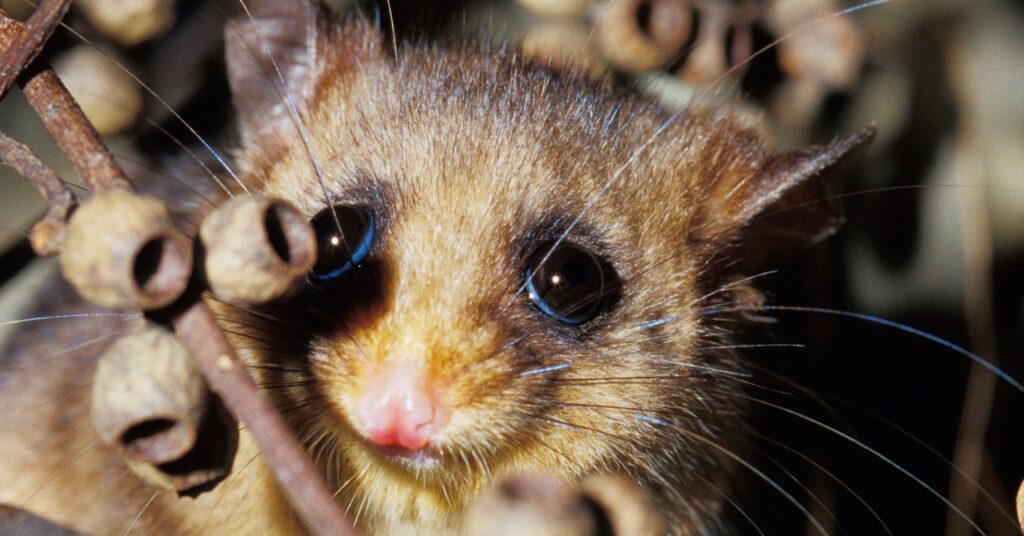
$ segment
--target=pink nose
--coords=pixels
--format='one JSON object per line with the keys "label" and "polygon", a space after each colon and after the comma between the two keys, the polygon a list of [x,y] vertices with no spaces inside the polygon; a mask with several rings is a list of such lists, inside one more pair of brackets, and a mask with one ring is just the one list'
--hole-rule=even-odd
{"label": "pink nose", "polygon": [[391,364],[369,377],[365,388],[356,401],[355,414],[359,427],[369,441],[379,446],[396,446],[411,450],[418,450],[427,446],[432,436],[444,426],[447,416],[438,402],[435,390],[416,368],[401,364]]}

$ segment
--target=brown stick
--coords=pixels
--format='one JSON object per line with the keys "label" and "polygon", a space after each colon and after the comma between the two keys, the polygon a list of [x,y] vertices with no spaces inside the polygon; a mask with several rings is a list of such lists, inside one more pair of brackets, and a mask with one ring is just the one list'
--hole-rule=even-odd
{"label": "brown stick", "polygon": [[42,0],[29,18],[14,38],[0,55],[0,99],[4,95],[27,65],[31,63],[38,55],[57,27],[70,6],[70,0]]}
{"label": "brown stick", "polygon": [[29,239],[34,251],[41,256],[55,255],[59,250],[63,239],[67,217],[76,204],[75,196],[63,182],[54,170],[41,161],[28,147],[0,132],[0,164],[9,166],[32,183],[39,191],[49,206],[46,216],[34,226]]}
{"label": "brown stick", "polygon": [[[321,479],[317,470],[274,407],[261,394],[232,349],[208,307],[197,295],[172,321],[179,336],[196,356],[211,388],[221,396],[227,406],[249,429],[268,461],[290,503],[312,533],[320,535],[356,534]],[[114,188],[130,188],[130,184],[74,100],[53,72],[45,66],[37,66],[34,71],[20,74],[20,82],[27,98],[76,170],[93,190],[97,192]],[[44,0],[24,27],[0,11],[0,81],[5,91],[40,50],[67,8],[68,0]]]}
{"label": "brown stick", "polygon": [[129,188],[130,184],[120,165],[116,163],[94,128],[52,69],[44,68],[34,73],[30,72],[20,81],[24,95],[41,119],[45,127],[81,178],[94,191],[116,188]]}
{"label": "brown stick", "polygon": [[[19,47],[26,43],[36,43],[28,34],[33,33],[28,25],[20,23],[0,11],[0,82],[5,92],[9,86],[6,82],[9,69],[15,69],[13,78],[18,80],[29,103],[37,113],[47,130],[83,181],[94,191],[115,187],[126,188],[130,184],[123,171],[110,154],[97,133],[69,92],[51,69],[40,61],[35,62],[25,73],[26,64],[7,63],[22,61],[27,57],[18,53]],[[40,27],[48,31],[47,37],[53,29],[47,25]],[[34,58],[36,54],[29,54],[28,60]],[[37,17],[34,13],[29,22]]]}
{"label": "brown stick", "polygon": [[198,300],[173,320],[176,333],[196,357],[205,376],[211,387],[242,422],[246,424],[296,511],[305,522],[308,529],[315,534],[355,534],[320,477],[318,472],[294,437],[283,419],[258,389],[226,339],[205,302]]}
{"label": "brown stick", "polygon": [[59,177],[55,171],[40,160],[33,151],[23,144],[0,132],[0,164],[9,166],[31,182],[51,207],[57,206],[66,208],[70,208],[75,202],[75,196]]}
{"label": "brown stick", "polygon": [[[964,312],[971,347],[993,366],[1000,366],[998,338],[994,316],[992,268],[994,254],[985,195],[985,166],[978,140],[976,119],[978,115],[970,106],[979,96],[970,94],[970,86],[967,82],[965,42],[955,39],[945,52],[947,70],[959,113],[954,166],[960,182],[978,187],[978,195],[960,196],[958,201],[963,223],[963,244],[965,273],[963,282]],[[946,536],[968,535],[972,533],[969,521],[977,512],[987,430],[991,421],[997,386],[997,377],[976,362],[970,366],[952,464],[963,471],[951,474],[948,497],[952,507],[947,514]]]}

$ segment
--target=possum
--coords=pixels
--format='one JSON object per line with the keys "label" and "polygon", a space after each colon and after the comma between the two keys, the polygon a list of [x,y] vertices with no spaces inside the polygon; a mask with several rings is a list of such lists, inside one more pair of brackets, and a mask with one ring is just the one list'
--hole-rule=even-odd
{"label": "possum", "polygon": [[[750,436],[750,370],[736,350],[735,335],[761,303],[755,276],[834,231],[840,220],[824,198],[873,139],[870,127],[822,145],[779,151],[726,107],[693,106],[670,114],[642,96],[571,72],[551,71],[511,48],[470,42],[390,45],[380,25],[359,16],[338,16],[312,0],[250,3],[253,17],[230,21],[225,31],[227,71],[237,124],[237,143],[229,162],[238,182],[227,182],[230,195],[253,192],[288,201],[308,217],[316,233],[319,258],[299,290],[274,304],[242,309],[209,299],[234,347],[313,457],[329,487],[364,534],[457,534],[462,515],[477,496],[501,478],[537,471],[571,481],[602,472],[624,475],[644,489],[665,516],[671,534],[709,534],[720,528],[741,473],[749,472],[744,446]],[[95,315],[61,323],[41,322],[19,328],[0,357],[0,475],[0,503],[14,504],[83,534],[150,533],[300,534],[304,533],[243,426],[231,477],[192,499],[154,490],[128,471],[116,453],[98,440],[89,420],[89,385],[98,357],[114,335],[139,329],[138,315]],[[97,313],[55,277],[46,283],[33,314]],[[199,218],[208,207],[193,199],[175,200],[184,217]],[[216,204],[229,197],[206,185]]]}

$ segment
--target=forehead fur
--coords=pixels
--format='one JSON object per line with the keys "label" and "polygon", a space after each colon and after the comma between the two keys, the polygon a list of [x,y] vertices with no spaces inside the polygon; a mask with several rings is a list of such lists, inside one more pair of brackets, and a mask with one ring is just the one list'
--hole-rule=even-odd
{"label": "forehead fur", "polygon": [[573,219],[587,208],[581,225],[609,241],[682,241],[691,226],[700,224],[696,208],[714,194],[716,182],[735,183],[755,174],[767,156],[757,137],[733,125],[728,115],[685,113],[672,118],[644,100],[569,76],[559,76],[526,62],[513,50],[485,50],[479,46],[407,48],[396,62],[383,48],[366,23],[353,22],[332,27],[323,38],[323,58],[302,117],[310,149],[296,131],[275,133],[288,142],[269,154],[264,146],[244,148],[245,159],[269,193],[290,199],[311,214],[327,205],[313,163],[320,167],[327,194],[337,202],[370,184],[388,194],[397,220],[421,216],[427,221],[444,222],[449,236],[477,236],[487,228],[513,236],[526,231],[521,227]]}

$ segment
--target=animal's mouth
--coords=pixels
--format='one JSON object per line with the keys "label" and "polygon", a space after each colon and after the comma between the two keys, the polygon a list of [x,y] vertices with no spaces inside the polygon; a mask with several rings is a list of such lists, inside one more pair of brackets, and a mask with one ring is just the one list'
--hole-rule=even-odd
{"label": "animal's mouth", "polygon": [[420,449],[414,450],[395,445],[381,446],[368,445],[368,447],[375,451],[382,457],[393,463],[418,471],[439,469],[442,465],[442,459],[439,452],[432,448]]}

